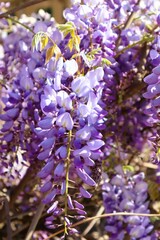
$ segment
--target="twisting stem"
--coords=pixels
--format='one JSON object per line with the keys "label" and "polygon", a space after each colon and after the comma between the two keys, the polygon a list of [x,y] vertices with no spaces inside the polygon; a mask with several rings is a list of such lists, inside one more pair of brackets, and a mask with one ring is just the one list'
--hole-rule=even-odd
{"label": "twisting stem", "polygon": [[33,30],[29,27],[26,25],[11,17],[5,17],[10,20],[11,20],[11,21],[16,23],[22,26],[34,34],[35,34]]}
{"label": "twisting stem", "polygon": [[[91,221],[95,219],[102,218],[117,216],[134,216],[149,217],[160,217],[160,214],[154,214],[140,213],[136,213],[122,212],[118,212],[116,213],[109,213],[96,216],[84,219],[78,222],[71,225],[70,228],[72,228],[85,223]],[[56,232],[57,233],[52,234],[48,237],[45,239],[43,240],[47,240],[52,238],[62,233],[63,231],[63,229]]]}
{"label": "twisting stem", "polygon": [[[66,181],[65,196],[65,206],[64,213],[65,217],[67,217],[68,201],[68,195],[69,179],[69,173],[70,161],[71,147],[71,143],[72,131],[70,130],[68,134],[68,142],[67,151],[66,166],[66,175],[65,177]],[[68,234],[67,231],[67,224],[64,218],[64,233],[67,234]]]}
{"label": "twisting stem", "polygon": [[[130,28],[129,27],[131,24],[136,14],[136,13],[134,10],[130,15],[125,24],[124,29]],[[139,5],[141,0],[138,0],[135,6],[138,6]]]}
{"label": "twisting stem", "polygon": [[[86,236],[90,231],[93,227],[97,221],[97,219],[93,219],[87,227],[82,234],[82,236]],[[97,216],[101,215],[104,211],[104,206],[101,206],[99,210],[96,215]]]}
{"label": "twisting stem", "polygon": [[[120,31],[123,32],[121,31],[126,29],[129,28],[129,27],[131,24],[136,14],[136,12],[132,11],[128,18],[127,17],[127,21],[126,21],[122,30]],[[122,34],[120,33],[116,42],[116,48],[117,50],[121,41],[121,35]],[[141,0],[138,0],[135,6],[138,6],[139,5]]]}
{"label": "twisting stem", "polygon": [[135,46],[139,46],[140,45],[148,42],[152,42],[154,39],[155,38],[151,35],[147,35],[149,36],[143,36],[141,40],[140,38],[140,40],[128,45],[129,46],[124,47],[122,50],[117,53],[115,57],[117,58],[117,57],[129,49],[135,47]]}

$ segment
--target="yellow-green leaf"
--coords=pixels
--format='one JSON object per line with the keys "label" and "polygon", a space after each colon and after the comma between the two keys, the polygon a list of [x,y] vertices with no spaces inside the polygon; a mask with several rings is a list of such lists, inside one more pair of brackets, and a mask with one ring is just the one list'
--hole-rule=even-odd
{"label": "yellow-green leaf", "polygon": [[54,52],[56,60],[56,61],[60,58],[61,54],[61,51],[59,47],[55,44],[54,47]]}
{"label": "yellow-green leaf", "polygon": [[48,42],[48,36],[46,35],[44,36],[42,36],[40,42],[40,51],[41,51],[47,46]]}
{"label": "yellow-green leaf", "polygon": [[57,62],[57,60],[58,60],[61,55],[61,52],[59,48],[55,43],[53,46],[47,49],[46,53],[46,57],[45,64],[47,64],[53,56],[54,54]]}
{"label": "yellow-green leaf", "polygon": [[41,40],[41,33],[36,33],[38,34],[35,34],[33,38],[32,43],[33,51],[34,49],[38,50],[38,47]]}
{"label": "yellow-green leaf", "polygon": [[46,52],[46,55],[45,64],[47,64],[53,56],[54,54],[54,46],[53,46],[49,48],[48,48]]}
{"label": "yellow-green leaf", "polygon": [[67,45],[69,48],[71,52],[73,50],[74,42],[73,38],[70,38]]}
{"label": "yellow-green leaf", "polygon": [[32,40],[32,47],[34,51],[34,49],[36,44],[35,39],[35,35]]}
{"label": "yellow-green leaf", "polygon": [[130,172],[134,172],[134,167],[130,165],[124,165],[123,168],[124,173],[125,172],[129,171]]}
{"label": "yellow-green leaf", "polygon": [[75,46],[75,50],[76,48],[77,52],[80,52],[80,41],[81,41],[79,36],[77,35],[75,35],[74,40]]}
{"label": "yellow-green leaf", "polygon": [[68,46],[71,52],[73,49],[74,48],[78,51],[76,52],[80,52],[80,46],[79,48],[80,42],[80,37],[77,35],[75,35],[75,36],[69,39],[67,46]]}
{"label": "yellow-green leaf", "polygon": [[92,56],[93,57],[101,51],[101,48],[100,47],[96,49],[93,49],[89,52],[87,54],[88,56]]}
{"label": "yellow-green leaf", "polygon": [[111,63],[108,59],[104,58],[102,58],[102,64],[109,65],[111,65]]}
{"label": "yellow-green leaf", "polygon": [[58,24],[58,26],[57,26],[59,30],[63,33],[64,37],[68,34],[70,33],[73,37],[73,35],[75,31],[75,27],[73,23],[72,22],[68,22],[64,24]]}

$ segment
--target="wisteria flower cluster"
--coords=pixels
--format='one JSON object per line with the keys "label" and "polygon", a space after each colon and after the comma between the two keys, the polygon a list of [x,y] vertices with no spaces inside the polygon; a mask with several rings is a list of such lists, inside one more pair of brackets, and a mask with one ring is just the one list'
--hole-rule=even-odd
{"label": "wisteria flower cluster", "polygon": [[[2,201],[0,220],[0,231],[3,239],[49,239],[59,235],[59,239],[82,239],[86,234],[87,239],[99,239],[106,236],[110,239],[153,240],[159,239],[157,218],[151,218],[150,213],[159,213],[155,203],[160,203],[159,184],[158,176],[160,147],[160,37],[159,33],[160,17],[160,8],[158,1],[152,0],[144,1],[94,0],[74,1],[71,7],[64,10],[65,24],[57,24],[53,17],[42,10],[29,17],[23,15],[18,19],[7,14],[8,3],[0,3],[0,83],[1,109],[0,150],[1,155],[0,162],[0,181]],[[94,236],[94,230],[85,230],[79,225],[89,216],[94,216],[102,205],[107,217],[101,223],[102,228],[98,235]]]}
{"label": "wisteria flower cluster", "polygon": [[[131,171],[125,170],[119,165],[115,169],[115,176],[114,174],[110,180],[107,175],[104,178],[104,183],[102,189],[104,189],[103,194],[104,203],[106,212],[114,211],[118,212],[122,212],[145,213],[149,212],[148,206],[149,202],[147,200],[147,184],[144,180],[144,173],[141,172],[135,175]],[[121,216],[116,217],[112,217],[107,220],[106,230],[110,233],[110,239],[124,239],[124,236],[128,234],[130,237],[130,239],[153,239],[155,238],[151,232],[153,229],[153,225],[151,225],[149,218],[138,216],[127,216],[122,218]],[[126,228],[123,227],[126,223]]]}

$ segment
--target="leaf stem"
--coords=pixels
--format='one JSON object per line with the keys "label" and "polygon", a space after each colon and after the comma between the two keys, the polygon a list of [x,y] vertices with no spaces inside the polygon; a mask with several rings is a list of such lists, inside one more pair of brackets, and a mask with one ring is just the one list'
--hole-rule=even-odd
{"label": "leaf stem", "polygon": [[34,34],[35,34],[33,30],[29,27],[26,25],[11,17],[5,17],[10,20],[11,20],[11,21],[16,23],[22,26]]}
{"label": "leaf stem", "polygon": [[[71,144],[72,132],[70,129],[68,136],[68,142],[67,151],[66,166],[66,175],[65,177],[66,181],[65,196],[65,203],[64,216],[67,217],[68,203],[68,196],[69,180],[69,174],[70,160],[71,148]],[[67,224],[64,218],[64,233],[67,234],[68,234],[67,231]]]}
{"label": "leaf stem", "polygon": [[[134,18],[136,14],[136,12],[132,11],[131,13],[124,24],[124,26],[121,31],[121,32],[126,29],[129,28],[129,27],[133,21]],[[119,46],[121,41],[121,33],[120,33],[116,42],[116,48],[117,50]],[[134,5],[137,6],[139,5],[141,0],[138,0],[136,4]]]}
{"label": "leaf stem", "polygon": [[154,37],[150,35],[149,36],[147,35],[148,36],[143,36],[141,40],[140,38],[140,40],[128,45],[128,46],[125,47],[120,51],[116,54],[115,58],[116,58],[127,50],[138,45],[148,42],[152,42],[154,39]]}

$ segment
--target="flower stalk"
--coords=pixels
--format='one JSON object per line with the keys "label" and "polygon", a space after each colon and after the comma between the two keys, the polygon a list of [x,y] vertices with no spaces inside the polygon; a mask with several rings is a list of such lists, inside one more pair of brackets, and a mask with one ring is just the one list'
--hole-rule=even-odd
{"label": "flower stalk", "polygon": [[[68,142],[67,151],[66,166],[66,174],[65,178],[66,180],[65,195],[65,201],[64,216],[67,217],[68,205],[68,196],[69,180],[69,173],[70,161],[71,147],[72,131],[71,129],[68,134]],[[67,234],[68,234],[67,229],[67,224],[65,219],[64,222],[64,233]]]}

